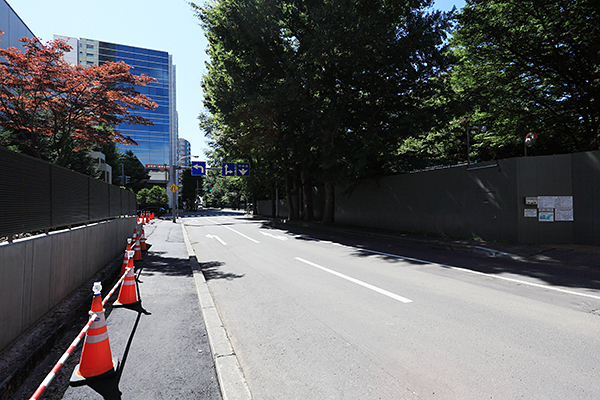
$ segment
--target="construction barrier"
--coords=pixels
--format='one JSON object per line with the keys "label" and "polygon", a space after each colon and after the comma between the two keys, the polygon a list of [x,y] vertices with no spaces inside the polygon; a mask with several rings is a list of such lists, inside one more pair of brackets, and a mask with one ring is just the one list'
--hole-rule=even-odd
{"label": "construction barrier", "polygon": [[89,321],[84,327],[76,338],[71,344],[65,353],[61,357],[50,373],[46,377],[35,392],[31,397],[30,400],[37,400],[45,390],[52,381],[58,372],[62,367],[72,352],[77,346],[92,324],[97,317],[97,314],[93,313],[90,317]]}
{"label": "construction barrier", "polygon": [[[98,318],[100,314],[104,315],[104,306],[108,300],[112,297],[116,290],[124,281],[128,273],[133,270],[133,265],[132,254],[130,258],[131,259],[132,267],[126,271],[126,273],[121,274],[120,278],[98,306],[98,302],[96,293],[100,294],[101,286],[98,286],[99,282],[94,284],[94,299],[92,309],[90,312],[90,318],[86,324],[64,354],[61,357],[31,397],[30,400],[38,400],[43,393],[55,377],[73,351],[78,345],[85,335],[87,339],[87,333]],[[116,363],[109,354],[111,361],[111,369],[114,370]],[[76,367],[73,376],[78,371],[81,364]],[[94,310],[102,310],[101,312],[97,312]],[[130,249],[129,253],[134,253]],[[130,239],[128,239],[129,245],[130,243]],[[82,352],[82,359],[83,357],[83,350]],[[110,369],[108,372],[110,375]]]}
{"label": "construction barrier", "polygon": [[96,314],[96,318],[93,321],[86,334],[80,359],[80,363],[76,367],[71,377],[70,383],[73,385],[84,384],[87,380],[107,378],[116,374],[117,363],[112,357],[105,316],[101,296],[101,282],[96,282],[93,287],[94,295],[90,314]]}

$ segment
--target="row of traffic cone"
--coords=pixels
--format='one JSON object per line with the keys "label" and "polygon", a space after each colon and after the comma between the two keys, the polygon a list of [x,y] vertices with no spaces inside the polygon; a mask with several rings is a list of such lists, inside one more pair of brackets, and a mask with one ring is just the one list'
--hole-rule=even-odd
{"label": "row of traffic cone", "polygon": [[153,213],[146,212],[142,212],[142,213],[138,218],[138,223],[143,224],[147,224],[147,223],[155,218],[155,214],[152,212]]}
{"label": "row of traffic cone", "polygon": [[[116,373],[117,363],[112,357],[103,307],[101,297],[101,282],[96,282],[93,287],[94,295],[90,315],[97,314],[86,334],[80,361],[73,373],[70,381],[71,385],[81,385],[90,380],[97,380],[111,377]],[[146,250],[144,230],[142,226],[141,240],[135,229],[133,239],[129,238],[121,270],[121,276],[126,273],[120,289],[118,297],[112,306],[130,306],[140,303],[137,291],[137,286],[134,273],[134,260],[141,260],[141,249]]]}

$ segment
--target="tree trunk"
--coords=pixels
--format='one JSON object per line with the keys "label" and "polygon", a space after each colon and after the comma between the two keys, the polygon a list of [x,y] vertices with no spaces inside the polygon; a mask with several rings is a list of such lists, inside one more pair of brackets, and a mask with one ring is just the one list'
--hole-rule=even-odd
{"label": "tree trunk", "polygon": [[271,216],[275,218],[277,217],[276,212],[277,208],[276,201],[277,203],[276,193],[276,189],[273,185],[271,188]]}
{"label": "tree trunk", "polygon": [[311,185],[308,171],[304,167],[301,171],[301,176],[303,199],[303,203],[304,207],[303,218],[304,221],[310,221],[314,220],[313,208],[312,193],[312,185]]}
{"label": "tree trunk", "polygon": [[325,224],[332,224],[334,221],[334,210],[335,206],[334,199],[334,184],[330,182],[326,182],[324,185],[325,193],[325,200],[323,216],[322,221]]}
{"label": "tree trunk", "polygon": [[296,208],[298,215],[298,220],[303,219],[303,214],[302,189],[300,174],[297,168],[294,172],[294,176],[293,180],[295,197],[296,204]]}
{"label": "tree trunk", "polygon": [[288,218],[291,220],[297,220],[298,216],[294,205],[294,201],[292,186],[293,185],[291,176],[288,172],[285,177],[285,184],[286,196],[288,211]]}

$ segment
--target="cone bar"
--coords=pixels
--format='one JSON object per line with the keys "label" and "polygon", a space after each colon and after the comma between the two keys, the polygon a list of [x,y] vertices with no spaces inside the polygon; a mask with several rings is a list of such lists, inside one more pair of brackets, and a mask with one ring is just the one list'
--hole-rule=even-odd
{"label": "cone bar", "polygon": [[117,362],[112,358],[106,323],[102,301],[100,294],[102,286],[100,282],[95,282],[93,288],[94,295],[90,315],[94,314],[98,315],[93,321],[86,333],[80,361],[73,373],[70,380],[71,385],[79,385],[84,384],[89,380],[109,378],[116,373]]}
{"label": "cone bar", "polygon": [[[31,397],[30,400],[38,400],[42,393],[44,392],[55,377],[58,372],[64,365],[66,361],[78,345],[90,327],[97,317],[97,313],[92,313],[87,323],[82,329],[77,337],[73,341],[67,350],[62,356]],[[109,300],[124,279],[123,275],[117,282],[102,302],[102,306]]]}

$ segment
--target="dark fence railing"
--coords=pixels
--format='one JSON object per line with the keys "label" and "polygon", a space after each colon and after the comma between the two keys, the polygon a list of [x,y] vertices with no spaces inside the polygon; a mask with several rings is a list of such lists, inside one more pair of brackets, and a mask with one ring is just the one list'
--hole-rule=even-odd
{"label": "dark fence railing", "polygon": [[44,161],[0,147],[0,237],[12,236],[18,234],[43,230],[112,218],[127,215],[135,215],[137,206],[135,194],[119,187]]}

